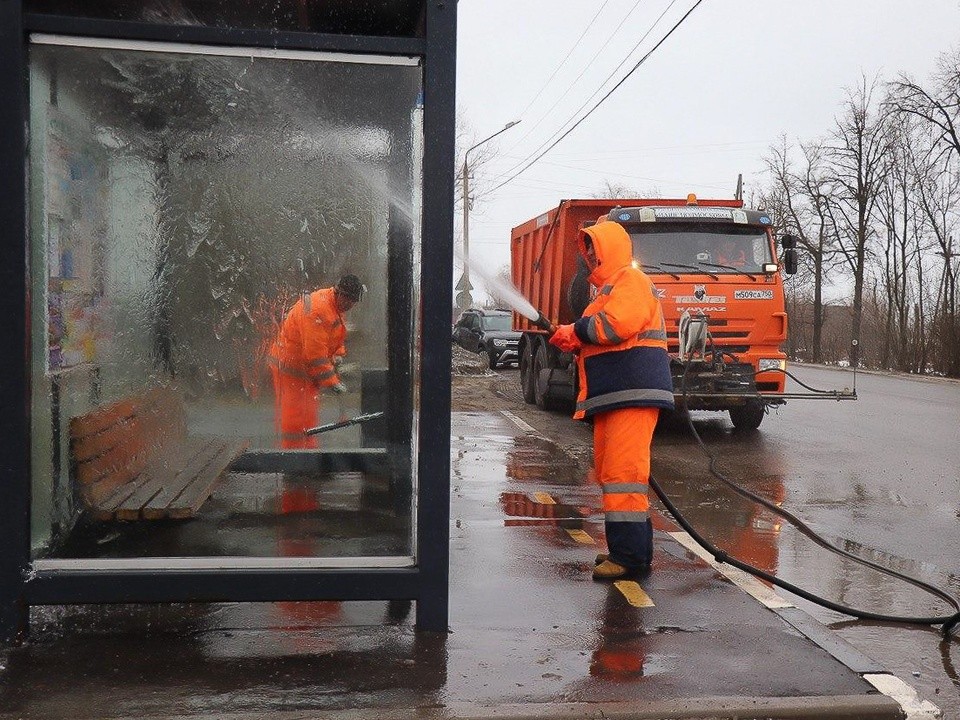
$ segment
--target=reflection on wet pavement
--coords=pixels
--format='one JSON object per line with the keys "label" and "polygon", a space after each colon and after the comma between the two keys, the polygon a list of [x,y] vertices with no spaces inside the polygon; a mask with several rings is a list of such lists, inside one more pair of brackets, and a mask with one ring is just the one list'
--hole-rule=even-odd
{"label": "reflection on wet pavement", "polygon": [[[635,581],[653,604],[639,608],[616,586],[590,580],[594,556],[604,548],[598,489],[587,472],[555,445],[516,432],[504,417],[494,414],[455,414],[452,465],[450,635],[414,631],[410,603],[348,602],[42,608],[35,611],[32,641],[11,653],[0,690],[0,707],[25,719],[245,713],[377,708],[471,708],[523,703],[546,707],[565,702],[649,702],[731,695],[730,668],[737,668],[736,692],[743,696],[861,695],[867,684],[693,557],[662,531],[666,521],[657,517],[656,552],[652,573]],[[295,541],[310,532],[314,498],[307,485],[293,484],[287,512],[278,517],[298,528],[285,552],[308,552]],[[745,513],[743,527],[755,528],[754,518]],[[789,674],[768,670],[791,667]]]}

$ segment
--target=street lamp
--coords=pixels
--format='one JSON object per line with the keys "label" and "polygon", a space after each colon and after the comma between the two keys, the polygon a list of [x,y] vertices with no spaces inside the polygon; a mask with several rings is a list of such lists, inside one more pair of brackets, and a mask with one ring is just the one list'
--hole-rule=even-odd
{"label": "street lamp", "polygon": [[503,128],[468,148],[464,154],[462,173],[463,203],[463,274],[457,286],[458,293],[457,297],[458,305],[461,309],[467,309],[472,303],[472,297],[470,293],[472,289],[469,278],[469,170],[468,157],[469,153],[519,123],[519,119],[507,123]]}

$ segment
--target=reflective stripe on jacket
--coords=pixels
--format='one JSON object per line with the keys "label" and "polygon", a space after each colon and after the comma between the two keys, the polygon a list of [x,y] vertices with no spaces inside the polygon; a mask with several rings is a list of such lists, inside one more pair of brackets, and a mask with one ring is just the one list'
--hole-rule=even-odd
{"label": "reflective stripe on jacket", "polygon": [[[643,272],[632,265],[632,246],[629,235],[619,223],[607,221],[587,228],[582,232],[590,236],[598,262],[589,279],[594,286],[601,289],[573,327],[583,346],[577,358],[580,386],[574,418],[581,419],[602,412],[625,407],[654,407],[669,409],[674,407],[673,388],[667,351],[667,336],[661,307],[653,283]],[[585,253],[581,235],[581,253]]]}
{"label": "reflective stripe on jacket", "polygon": [[340,381],[333,362],[334,358],[345,354],[344,342],[346,333],[343,317],[336,308],[334,288],[324,288],[302,297],[290,311],[284,320],[277,338],[272,347],[268,361],[282,373],[314,382],[318,387],[331,387]]}

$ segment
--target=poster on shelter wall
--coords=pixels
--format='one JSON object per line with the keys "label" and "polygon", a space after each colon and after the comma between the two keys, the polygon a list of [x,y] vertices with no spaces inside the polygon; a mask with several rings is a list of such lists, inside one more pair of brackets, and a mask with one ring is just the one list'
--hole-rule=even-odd
{"label": "poster on shelter wall", "polygon": [[48,109],[45,167],[45,216],[47,295],[48,372],[54,373],[95,361],[98,335],[98,307],[103,297],[104,241],[106,234],[106,216],[107,173],[103,156],[95,142],[90,128],[54,107]]}

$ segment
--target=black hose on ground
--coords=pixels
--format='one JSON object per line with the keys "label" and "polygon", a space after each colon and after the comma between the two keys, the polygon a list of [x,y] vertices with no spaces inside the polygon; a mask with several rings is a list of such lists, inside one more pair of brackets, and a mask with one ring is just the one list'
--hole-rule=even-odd
{"label": "black hose on ground", "polygon": [[[890,615],[860,610],[825,599],[738,559],[718,548],[697,532],[676,508],[652,474],[649,479],[652,488],[674,518],[693,539],[710,553],[718,563],[726,563],[823,607],[860,619],[918,625],[942,625],[942,635],[950,639],[953,628],[960,623],[960,601],[943,589],[857,556],[830,543],[796,516],[762,497],[732,482],[715,468],[716,458],[703,441],[696,429],[688,410],[686,423],[701,449],[709,459],[708,472],[739,494],[754,501],[788,521],[820,546],[858,563],[909,583],[937,597],[951,605],[956,612],[952,615],[924,617]],[[681,394],[686,399],[686,382],[690,364],[688,364],[681,379]],[[817,390],[803,385],[813,392],[830,392]]]}

